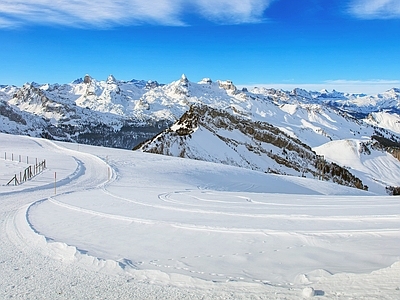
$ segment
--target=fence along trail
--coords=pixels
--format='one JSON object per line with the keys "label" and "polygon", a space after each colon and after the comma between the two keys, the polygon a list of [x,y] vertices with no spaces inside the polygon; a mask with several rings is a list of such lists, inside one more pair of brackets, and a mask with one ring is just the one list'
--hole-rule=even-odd
{"label": "fence along trail", "polygon": [[19,176],[18,178],[17,173],[10,179],[6,185],[15,184],[13,185],[18,185],[23,183],[31,179],[41,173],[46,169],[46,160],[44,160],[38,163],[36,158],[36,162],[34,165],[30,165],[22,171],[19,172]]}

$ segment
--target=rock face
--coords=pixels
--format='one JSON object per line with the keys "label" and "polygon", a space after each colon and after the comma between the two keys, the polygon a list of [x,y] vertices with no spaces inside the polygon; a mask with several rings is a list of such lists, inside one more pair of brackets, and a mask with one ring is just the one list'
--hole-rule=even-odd
{"label": "rock face", "polygon": [[351,174],[348,170],[333,163],[329,163],[319,156],[308,146],[299,140],[288,135],[275,126],[265,122],[256,122],[228,113],[223,110],[214,109],[203,105],[193,105],[175,124],[150,140],[138,146],[135,150],[166,155],[175,156],[199,160],[209,161],[248,168],[254,170],[272,173],[308,177],[332,181],[340,184],[363,189],[367,189],[358,178]]}
{"label": "rock face", "polygon": [[86,84],[90,84],[91,83],[91,79],[90,75],[86,74],[83,80],[84,83]]}
{"label": "rock face", "polygon": [[236,87],[231,80],[228,80],[224,81],[219,81],[219,86],[224,89],[228,91],[230,91],[234,92],[238,89]]}
{"label": "rock face", "polygon": [[156,81],[150,80],[146,82],[145,88],[148,90],[153,89],[158,87],[161,85]]}

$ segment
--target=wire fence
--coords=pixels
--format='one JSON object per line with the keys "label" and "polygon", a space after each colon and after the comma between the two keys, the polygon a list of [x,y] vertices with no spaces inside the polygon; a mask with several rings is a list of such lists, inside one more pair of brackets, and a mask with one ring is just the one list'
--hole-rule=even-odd
{"label": "wire fence", "polygon": [[[37,157],[34,164],[27,167],[22,171],[19,172],[19,174],[17,173],[10,179],[6,185],[14,185],[16,186],[21,184],[31,179],[42,172],[46,169],[46,160],[38,161]],[[12,161],[16,161],[20,163],[25,162],[25,158],[23,162],[23,158],[21,155],[14,156],[12,152],[9,156],[9,157]],[[30,157],[26,156],[26,163],[29,164],[29,158]],[[7,154],[5,151],[4,159],[7,160]],[[14,160],[15,157],[18,160]]]}

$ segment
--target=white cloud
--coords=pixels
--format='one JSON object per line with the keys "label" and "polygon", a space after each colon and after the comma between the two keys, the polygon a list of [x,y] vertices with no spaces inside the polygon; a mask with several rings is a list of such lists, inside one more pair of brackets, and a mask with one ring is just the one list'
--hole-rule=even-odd
{"label": "white cloud", "polygon": [[212,0],[198,0],[194,2],[200,9],[200,13],[206,18],[214,21],[226,23],[258,22],[262,20],[263,13],[272,1],[273,0],[218,0],[220,1]]}
{"label": "white cloud", "polygon": [[239,88],[246,87],[248,88],[257,87],[273,88],[278,89],[287,90],[291,91],[295,88],[300,88],[304,89],[308,91],[319,91],[323,89],[326,89],[330,91],[335,90],[341,92],[347,93],[366,94],[373,95],[384,92],[390,89],[395,87],[400,88],[400,80],[369,80],[365,81],[349,80],[328,80],[323,82],[317,83],[306,83],[308,84],[300,83],[301,84],[293,83],[264,83],[258,84],[238,85]]}
{"label": "white cloud", "polygon": [[10,22],[15,21],[26,24],[34,23],[47,24],[58,24],[72,26],[81,26],[88,25],[100,27],[110,26],[119,24],[150,23],[156,23],[166,25],[184,25],[178,18],[181,6],[181,0],[163,0],[155,4],[150,1],[140,0],[130,0],[126,1],[118,0],[99,0],[95,1],[85,0],[61,0],[57,1],[51,0],[2,0],[0,3],[0,14]]}
{"label": "white cloud", "polygon": [[355,16],[359,18],[366,19],[383,19],[400,18],[400,0],[351,0],[349,7],[349,12]]}
{"label": "white cloud", "polygon": [[1,0],[0,5],[0,27],[10,27],[20,24],[55,24],[71,26],[87,26],[104,27],[118,25],[149,23],[165,25],[185,25],[182,19],[187,9],[198,14],[203,18],[222,23],[233,23],[256,22],[261,20],[264,11],[272,0],[161,0],[157,1],[141,0],[99,0],[95,1],[89,0]]}

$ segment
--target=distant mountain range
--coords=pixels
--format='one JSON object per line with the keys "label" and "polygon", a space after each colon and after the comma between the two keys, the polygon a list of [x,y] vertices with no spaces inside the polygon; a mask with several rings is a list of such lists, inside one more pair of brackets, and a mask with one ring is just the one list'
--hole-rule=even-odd
{"label": "distant mountain range", "polygon": [[[265,172],[319,178],[364,189],[377,190],[390,186],[400,185],[395,178],[383,177],[366,165],[364,156],[390,152],[398,157],[400,142],[400,89],[394,88],[379,95],[347,94],[335,91],[307,91],[300,89],[289,91],[262,88],[238,89],[230,80],[216,81],[206,78],[196,83],[191,81],[184,75],[176,81],[166,84],[144,80],[121,81],[110,75],[105,81],[99,81],[87,75],[68,84],[47,84],[27,83],[21,87],[9,86],[0,86],[0,132],[27,135],[65,141],[138,150],[229,164]],[[345,140],[354,142],[359,153],[357,162],[333,159],[322,146]],[[368,171],[353,166],[361,163]],[[338,148],[338,152],[346,150]]]}

